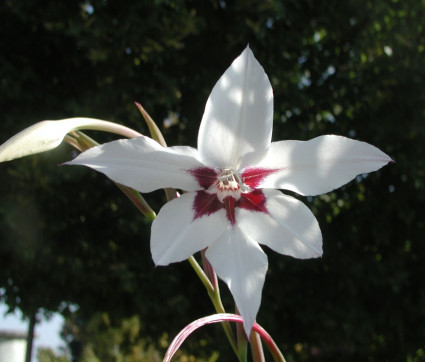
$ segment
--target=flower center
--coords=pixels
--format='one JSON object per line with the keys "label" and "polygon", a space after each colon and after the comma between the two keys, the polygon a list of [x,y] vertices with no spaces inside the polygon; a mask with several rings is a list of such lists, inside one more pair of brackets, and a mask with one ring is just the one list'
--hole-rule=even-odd
{"label": "flower center", "polygon": [[240,198],[241,193],[246,193],[249,189],[244,183],[241,178],[240,175],[230,168],[226,168],[220,171],[222,172],[217,176],[217,182],[211,186],[210,191],[216,193],[219,200],[221,203],[226,198],[230,196],[236,200]]}
{"label": "flower center", "polygon": [[217,178],[217,185],[218,189],[222,191],[226,191],[230,190],[233,191],[237,190],[241,187],[240,186],[237,179],[239,176],[230,169],[224,169],[221,173]]}
{"label": "flower center", "polygon": [[256,188],[262,180],[275,170],[252,168],[243,171],[241,175],[230,168],[218,170],[206,167],[200,167],[188,171],[198,182],[203,189],[196,191],[193,205],[194,219],[211,215],[220,210],[225,209],[227,219],[231,225],[236,225],[236,209],[239,208],[255,212],[269,213],[266,207],[266,198],[262,191]]}

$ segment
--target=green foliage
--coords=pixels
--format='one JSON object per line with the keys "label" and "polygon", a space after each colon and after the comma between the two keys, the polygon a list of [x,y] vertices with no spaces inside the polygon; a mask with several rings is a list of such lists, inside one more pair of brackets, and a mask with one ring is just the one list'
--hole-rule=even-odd
{"label": "green foliage", "polygon": [[[145,328],[139,317],[135,316],[117,321],[113,321],[107,313],[97,313],[83,323],[78,318],[78,314],[73,314],[72,317],[67,319],[62,331],[62,336],[66,340],[75,360],[83,362],[109,361],[126,362],[160,362],[170,342],[167,334],[163,333],[156,341],[149,337],[143,337]],[[185,353],[180,350],[173,360],[181,362],[203,361],[208,362],[216,362],[218,357],[218,352],[212,352],[210,356],[200,353],[206,357],[196,358],[192,354]],[[205,347],[212,342],[204,339],[196,342],[193,348]]]}
{"label": "green foliage", "polygon": [[37,360],[40,362],[70,362],[70,361],[66,356],[62,355],[63,354],[58,355],[53,351],[49,348],[39,348],[37,351]]}
{"label": "green foliage", "polygon": [[[4,0],[0,5],[0,76],[1,142],[36,121],[86,115],[120,122],[143,132],[148,132],[133,102],[138,100],[160,125],[168,144],[194,144],[205,101],[216,80],[248,43],[271,79],[275,96],[274,139],[307,139],[323,134],[339,134],[370,142],[392,156],[396,162],[377,173],[359,178],[342,189],[318,197],[303,199],[319,218],[324,238],[324,256],[321,260],[298,261],[270,252],[268,274],[258,321],[269,331],[290,360],[421,360],[425,341],[424,217],[425,193],[425,126],[424,2],[415,0],[327,0],[233,0],[182,0],[130,1],[104,0],[61,2],[50,0],[42,2]],[[0,296],[11,308],[18,307],[28,314],[37,309],[67,311],[67,304],[79,304],[79,318],[88,324],[96,313],[106,313],[116,321],[137,314],[144,325],[141,338],[149,336],[157,342],[166,331],[171,337],[193,319],[213,312],[205,292],[185,263],[154,269],[149,250],[149,225],[107,179],[88,170],[55,166],[73,157],[71,149],[63,147],[57,151],[0,165],[0,285],[6,292]],[[217,327],[212,334],[222,357],[230,354]],[[163,192],[145,195],[157,212],[164,201]],[[108,136],[92,133],[100,141],[109,140]],[[210,331],[199,331],[200,341]],[[233,308],[225,294],[226,308]],[[171,125],[162,121],[171,116]]]}

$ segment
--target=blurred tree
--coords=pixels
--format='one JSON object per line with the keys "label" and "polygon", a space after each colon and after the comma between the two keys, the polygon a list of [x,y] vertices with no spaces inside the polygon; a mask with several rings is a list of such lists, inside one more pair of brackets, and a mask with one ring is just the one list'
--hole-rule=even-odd
{"label": "blurred tree", "polygon": [[[146,129],[132,101],[139,101],[160,124],[169,144],[194,144],[205,101],[215,82],[248,42],[271,79],[275,95],[274,139],[307,139],[330,132],[370,142],[391,155],[397,163],[367,177],[359,176],[355,182],[326,195],[304,199],[319,218],[324,238],[324,257],[320,260],[300,261],[269,253],[270,265],[258,321],[272,333],[290,360],[402,360],[418,358],[424,353],[425,327],[424,205],[425,103],[424,30],[425,2],[414,0],[363,0],[359,1],[269,0],[200,1],[180,0],[130,1],[100,0],[74,2],[6,0],[0,4],[0,76],[1,142],[37,120],[89,116],[118,121],[146,133]],[[54,152],[0,165],[0,263],[0,285],[4,291],[0,298],[12,308],[18,307],[27,313],[39,308],[67,312],[67,304],[79,304],[81,320],[88,321],[95,312],[106,312],[116,320],[138,314],[147,327],[143,332],[157,341],[164,331],[173,334],[196,317],[213,312],[201,286],[185,263],[154,269],[148,248],[149,226],[108,180],[86,169],[55,167],[74,156],[71,150],[65,146]],[[157,211],[164,202],[162,192],[146,195]],[[102,141],[111,139],[95,132],[93,136]]]}
{"label": "blurred tree", "polygon": [[37,352],[37,360],[40,362],[70,362],[70,361],[65,355],[61,354],[57,354],[52,350],[49,348],[39,348]]}
{"label": "blurred tree", "polygon": [[[138,316],[134,316],[116,321],[112,320],[107,313],[96,313],[88,320],[81,320],[77,313],[73,313],[65,322],[61,334],[70,349],[74,361],[90,362],[99,361],[151,362],[160,361],[165,353],[170,341],[167,333],[163,333],[156,341],[144,333],[145,326]],[[218,352],[203,351],[199,352],[200,347],[211,346],[213,342],[211,338],[198,340],[193,339],[189,343],[193,349],[198,350],[197,354],[201,356],[202,360],[210,362],[215,362],[218,358]],[[187,362],[199,360],[194,356],[180,350],[173,359],[174,361]]]}

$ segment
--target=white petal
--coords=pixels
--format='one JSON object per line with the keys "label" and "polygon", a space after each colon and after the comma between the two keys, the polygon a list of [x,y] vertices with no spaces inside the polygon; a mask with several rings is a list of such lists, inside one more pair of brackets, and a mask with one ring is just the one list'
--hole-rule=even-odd
{"label": "white petal", "polygon": [[206,215],[194,220],[193,204],[195,193],[186,193],[180,197],[169,202],[163,206],[154,222],[153,220],[151,235],[151,249],[152,257],[156,265],[166,265],[184,260],[196,252],[205,248],[219,238],[227,226],[227,222],[224,209],[218,211],[208,216]]}
{"label": "white petal", "polygon": [[318,257],[322,255],[322,238],[320,229],[317,220],[309,208],[300,201],[292,197],[285,195],[279,191],[270,189],[271,190],[263,190],[266,200],[266,207],[268,213],[251,211],[239,208],[237,209],[236,220],[240,228],[248,235],[259,243],[266,245],[275,251],[279,253],[301,259],[312,258]]}
{"label": "white petal", "polygon": [[232,167],[236,169],[257,161],[263,156],[269,146],[271,141],[273,114],[273,94],[270,82],[262,67],[255,58],[251,50],[247,47],[241,55],[235,60],[218,81],[208,99],[198,135],[198,148],[204,161],[205,162],[220,168]]}
{"label": "white petal", "polygon": [[354,140],[340,136],[328,135],[318,137],[308,141],[287,141],[273,142],[266,157],[256,166],[281,170],[266,177],[258,187],[263,188],[275,188],[291,190],[303,195],[316,195],[328,192],[347,183],[360,174],[376,171],[391,161],[390,157],[374,146],[364,142]]}
{"label": "white petal", "polygon": [[141,192],[150,192],[157,189],[169,187],[180,188],[189,191],[201,189],[197,181],[187,170],[199,167],[206,167],[198,159],[198,150],[186,146],[176,147],[163,147],[148,137],[143,136],[136,138],[115,141],[91,148],[66,164],[73,165],[85,165],[105,174],[115,182],[125,185]]}
{"label": "white petal", "polygon": [[206,256],[212,265],[217,274],[228,286],[233,296],[239,311],[244,321],[244,328],[248,337],[260,306],[262,290],[268,266],[267,257],[258,244],[253,240],[236,225],[232,227],[229,225],[227,229],[218,240],[213,243],[206,251]]}
{"label": "white petal", "polygon": [[0,162],[7,161],[29,155],[43,152],[51,150],[60,145],[67,133],[77,129],[94,129],[123,134],[130,137],[139,136],[140,134],[123,126],[114,123],[96,119],[88,118],[70,118],[56,121],[43,121],[35,124],[25,129],[11,138],[0,146]]}

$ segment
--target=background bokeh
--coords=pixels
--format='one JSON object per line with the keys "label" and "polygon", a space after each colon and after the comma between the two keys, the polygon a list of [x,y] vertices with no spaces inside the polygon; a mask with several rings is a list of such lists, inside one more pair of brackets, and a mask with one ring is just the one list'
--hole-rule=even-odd
{"label": "background bokeh", "polygon": [[[217,79],[248,44],[272,81],[275,99],[273,140],[290,139],[306,140],[324,134],[339,134],[372,143],[391,156],[396,162],[330,193],[312,198],[300,198],[313,210],[320,223],[324,239],[324,256],[317,260],[295,260],[266,250],[270,263],[258,320],[273,336],[289,361],[421,361],[425,353],[425,248],[424,244],[425,66],[425,2],[421,0],[239,0],[229,1],[203,0],[95,0],[64,2],[49,0],[5,0],[0,3],[0,143],[39,120],[85,116],[118,122],[147,134],[147,128],[133,102],[138,100],[159,124],[169,145],[185,144],[194,146],[206,99]],[[76,155],[66,144],[55,151],[0,164],[0,284],[0,300],[28,315],[59,311],[69,318],[64,332],[76,359],[89,344],[93,355],[103,361],[118,360],[108,348],[115,344],[134,361],[151,360],[184,325],[213,311],[203,287],[187,263],[155,268],[149,254],[149,224],[107,178],[86,168],[58,166]],[[184,345],[189,354],[198,358],[228,360],[233,357],[219,326],[205,328]],[[165,200],[162,191],[145,195],[157,212]],[[223,283],[222,291],[227,309],[232,310],[231,299]],[[89,134],[101,142],[112,139],[109,135],[93,132]],[[151,357],[139,357],[149,348]]]}

